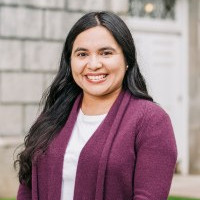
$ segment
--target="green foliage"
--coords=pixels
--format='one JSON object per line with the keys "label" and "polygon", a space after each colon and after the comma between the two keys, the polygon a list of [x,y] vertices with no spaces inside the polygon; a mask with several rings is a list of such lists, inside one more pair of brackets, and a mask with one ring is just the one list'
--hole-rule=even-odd
{"label": "green foliage", "polygon": [[189,198],[179,197],[169,197],[168,200],[200,200],[200,199]]}
{"label": "green foliage", "polygon": [[14,198],[1,198],[0,200],[17,200]]}

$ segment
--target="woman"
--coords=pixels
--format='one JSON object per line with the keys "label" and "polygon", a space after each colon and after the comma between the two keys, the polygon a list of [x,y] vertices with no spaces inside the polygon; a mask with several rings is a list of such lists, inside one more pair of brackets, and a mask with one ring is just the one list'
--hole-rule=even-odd
{"label": "woman", "polygon": [[20,153],[18,162],[20,167],[19,174],[20,185],[17,200],[37,199],[44,200],[104,200],[162,200],[167,199],[169,191],[177,156],[175,140],[170,120],[168,116],[153,100],[148,94],[143,76],[141,74],[137,63],[134,43],[130,32],[124,22],[115,14],[108,12],[93,12],[83,16],[72,28],[66,40],[63,51],[59,71],[46,96],[44,108],[25,139],[25,149]]}

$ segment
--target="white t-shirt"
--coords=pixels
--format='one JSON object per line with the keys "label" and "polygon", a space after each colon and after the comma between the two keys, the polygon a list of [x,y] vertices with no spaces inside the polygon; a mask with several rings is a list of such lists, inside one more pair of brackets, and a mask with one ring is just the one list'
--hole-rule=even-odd
{"label": "white t-shirt", "polygon": [[64,157],[63,169],[62,182],[61,196],[61,200],[73,200],[76,174],[77,167],[80,153],[82,149],[87,142],[106,116],[106,114],[93,116],[85,115],[83,113],[80,108],[79,114],[78,112],[77,120],[74,127],[68,144],[66,150]]}

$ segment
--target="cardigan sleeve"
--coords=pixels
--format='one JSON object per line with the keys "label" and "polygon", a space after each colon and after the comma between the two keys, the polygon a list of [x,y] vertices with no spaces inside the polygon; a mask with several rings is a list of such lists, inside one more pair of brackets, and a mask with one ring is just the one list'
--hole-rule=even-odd
{"label": "cardigan sleeve", "polygon": [[134,187],[134,192],[133,200],[167,200],[175,167],[177,156],[177,152],[175,139],[173,130],[169,116],[160,107],[155,104],[153,107],[147,108],[144,113],[144,116],[140,125],[136,139],[136,162],[134,180],[133,179]]}
{"label": "cardigan sleeve", "polygon": [[19,187],[17,196],[17,200],[31,200],[32,199],[31,190],[32,189],[29,189],[26,185],[22,184],[20,184]]}

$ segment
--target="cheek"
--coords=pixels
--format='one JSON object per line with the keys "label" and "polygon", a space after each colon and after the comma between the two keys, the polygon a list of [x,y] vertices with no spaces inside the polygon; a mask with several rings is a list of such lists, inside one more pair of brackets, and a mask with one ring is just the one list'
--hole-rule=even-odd
{"label": "cheek", "polygon": [[72,74],[74,76],[82,75],[80,74],[82,73],[84,69],[84,65],[79,61],[78,63],[76,60],[72,60],[71,62],[71,66]]}
{"label": "cheek", "polygon": [[124,78],[126,72],[125,65],[123,62],[119,62],[118,64],[113,65],[112,69],[110,69],[110,71],[114,78],[114,80],[121,84]]}
{"label": "cheek", "polygon": [[79,76],[79,72],[78,74],[76,67],[75,70],[72,66],[72,76],[76,84],[79,86],[81,85],[81,80]]}
{"label": "cheek", "polygon": [[110,61],[106,63],[106,66],[109,66],[107,67],[110,72],[113,73],[123,76],[124,76],[126,70],[126,66],[124,61],[123,58],[121,59],[116,59],[108,60]]}

